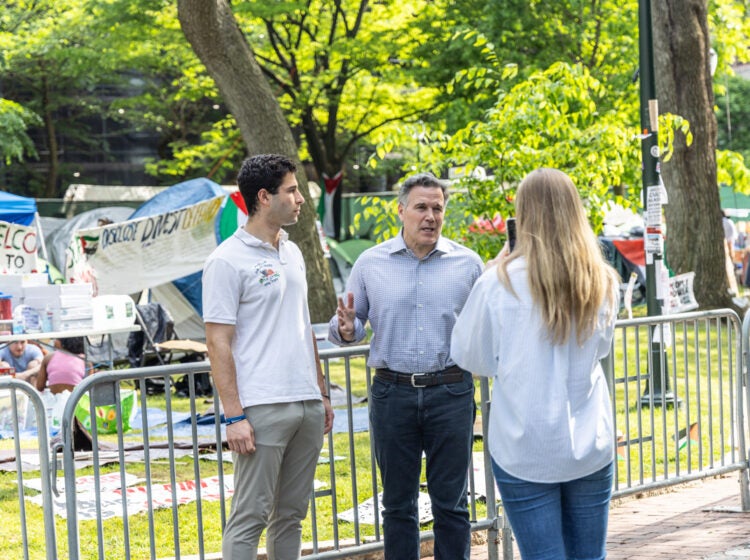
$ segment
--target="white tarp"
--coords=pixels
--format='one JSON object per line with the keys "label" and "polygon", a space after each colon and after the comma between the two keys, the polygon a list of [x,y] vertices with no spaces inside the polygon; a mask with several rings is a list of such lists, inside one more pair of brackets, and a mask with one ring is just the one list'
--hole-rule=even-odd
{"label": "white tarp", "polygon": [[67,203],[74,202],[92,201],[97,202],[109,202],[134,201],[139,202],[148,200],[170,187],[158,186],[113,186],[78,184],[72,184],[67,187],[63,200]]}
{"label": "white tarp", "polygon": [[[66,190],[63,199],[66,204],[76,202],[104,202],[108,203],[131,202],[144,202],[149,200],[158,194],[170,188],[165,186],[121,186],[78,184],[70,184]],[[236,185],[226,185],[222,187],[229,192],[233,192],[239,189]]]}
{"label": "white tarp", "polygon": [[151,289],[151,301],[162,303],[169,311],[174,321],[176,331],[180,338],[186,339],[199,340],[205,339],[205,327],[201,316],[197,313],[195,309],[173,283],[169,282],[155,287]]}
{"label": "white tarp", "polygon": [[0,273],[29,273],[38,271],[37,249],[38,245],[37,230],[33,227],[28,227],[18,224],[0,221]]}
{"label": "white tarp", "polygon": [[201,270],[206,259],[217,245],[214,229],[217,216],[225,197],[219,196],[186,207],[147,217],[79,231],[74,235],[66,258],[65,277],[68,282],[92,281],[98,295],[132,293],[163,284]]}

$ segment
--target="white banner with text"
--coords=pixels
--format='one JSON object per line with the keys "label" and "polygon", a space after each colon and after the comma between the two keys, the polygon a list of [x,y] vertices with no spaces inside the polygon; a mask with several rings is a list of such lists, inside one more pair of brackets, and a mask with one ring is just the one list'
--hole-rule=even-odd
{"label": "white banner with text", "polygon": [[169,282],[201,270],[206,259],[217,246],[215,231],[215,222],[225,197],[220,196],[183,208],[152,216],[76,232],[67,251],[65,277],[68,282],[93,282],[97,295],[110,294],[131,294]]}
{"label": "white banner with text", "polygon": [[29,273],[38,271],[37,250],[37,232],[34,228],[8,222],[0,221],[0,273]]}

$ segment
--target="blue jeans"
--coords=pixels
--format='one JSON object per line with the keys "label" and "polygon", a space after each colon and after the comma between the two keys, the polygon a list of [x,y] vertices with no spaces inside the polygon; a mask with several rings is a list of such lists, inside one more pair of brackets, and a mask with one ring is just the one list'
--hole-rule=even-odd
{"label": "blue jeans", "polygon": [[418,497],[423,451],[426,457],[426,475],[428,491],[431,498],[435,537],[434,556],[436,560],[470,560],[470,524],[467,506],[467,482],[473,442],[473,425],[475,416],[474,385],[470,374],[465,372],[463,382],[423,388],[416,388],[375,378],[371,389],[370,420],[376,458],[380,469],[383,488],[385,560],[419,560]]}
{"label": "blue jeans", "polygon": [[606,536],[613,475],[613,463],[588,476],[562,483],[538,483],[523,481],[507,473],[492,460],[493,472],[501,495],[503,508],[512,528],[523,560],[597,560],[606,558]]}

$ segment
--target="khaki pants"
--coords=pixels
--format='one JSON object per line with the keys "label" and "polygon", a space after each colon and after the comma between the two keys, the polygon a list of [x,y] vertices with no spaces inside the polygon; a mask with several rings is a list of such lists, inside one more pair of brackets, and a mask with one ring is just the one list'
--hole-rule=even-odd
{"label": "khaki pants", "polygon": [[223,535],[223,560],[253,560],[257,558],[257,549],[262,530],[267,527],[266,546],[269,560],[295,560],[299,558],[301,543],[301,524],[306,516],[312,491],[316,465],[323,442],[324,408],[321,401],[310,401],[253,406],[245,409],[245,413],[253,426],[256,440],[256,452],[249,455],[234,454],[234,494],[229,517]]}

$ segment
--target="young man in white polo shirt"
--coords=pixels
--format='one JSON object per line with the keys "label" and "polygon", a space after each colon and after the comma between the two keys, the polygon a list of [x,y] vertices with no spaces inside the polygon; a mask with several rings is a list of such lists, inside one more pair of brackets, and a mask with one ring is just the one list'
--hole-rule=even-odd
{"label": "young man in white polo shirt", "polygon": [[298,189],[295,164],[285,156],[267,154],[250,157],[242,164],[237,181],[248,210],[248,222],[214,251],[205,264],[203,276],[203,312],[212,373],[224,410],[227,442],[234,456],[234,495],[223,537],[223,559],[231,560],[256,558],[260,535],[267,526],[266,544],[269,560],[288,560],[300,557],[301,523],[306,516],[323,435],[332,429],[333,413],[326,391],[308,308],[304,260],[298,247],[289,240],[282,227],[296,223],[304,200]]}

